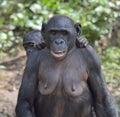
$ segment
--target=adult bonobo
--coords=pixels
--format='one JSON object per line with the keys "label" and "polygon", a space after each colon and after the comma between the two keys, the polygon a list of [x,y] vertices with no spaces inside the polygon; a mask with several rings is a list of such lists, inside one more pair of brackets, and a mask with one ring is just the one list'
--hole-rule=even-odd
{"label": "adult bonobo", "polygon": [[112,98],[107,89],[101,70],[98,56],[90,45],[85,48],[76,48],[75,43],[78,29],[71,19],[65,16],[54,16],[49,20],[47,24],[43,24],[42,29],[42,35],[45,41],[47,47],[38,52],[34,53],[39,56],[33,56],[33,58],[29,60],[26,66],[25,71],[23,76],[23,80],[20,88],[16,110],[17,117],[33,117],[33,113],[35,113],[35,117],[95,117],[92,114],[92,108],[93,106],[97,117],[118,117],[118,114]]}

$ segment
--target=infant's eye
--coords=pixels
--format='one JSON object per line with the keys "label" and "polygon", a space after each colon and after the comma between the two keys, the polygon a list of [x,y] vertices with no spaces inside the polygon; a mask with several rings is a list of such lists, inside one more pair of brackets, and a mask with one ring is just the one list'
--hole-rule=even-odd
{"label": "infant's eye", "polygon": [[30,47],[34,47],[34,43],[33,42],[29,42],[28,45]]}
{"label": "infant's eye", "polygon": [[27,42],[23,44],[23,47],[27,50],[29,48],[35,48],[35,43],[33,42]]}

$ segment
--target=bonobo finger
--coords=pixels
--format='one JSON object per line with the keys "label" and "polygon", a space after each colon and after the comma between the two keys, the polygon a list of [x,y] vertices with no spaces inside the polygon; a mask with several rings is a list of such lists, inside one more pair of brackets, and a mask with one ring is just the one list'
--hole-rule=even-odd
{"label": "bonobo finger", "polygon": [[42,49],[46,47],[46,45],[44,42],[42,43],[41,44]]}
{"label": "bonobo finger", "polygon": [[88,44],[88,42],[86,38],[84,41],[84,46],[86,47]]}
{"label": "bonobo finger", "polygon": [[83,39],[83,42],[82,40],[84,47],[87,43],[88,44],[86,40],[87,39]]}
{"label": "bonobo finger", "polygon": [[88,44],[88,42],[86,38],[81,38],[80,41],[82,43],[83,47],[86,47]]}
{"label": "bonobo finger", "polygon": [[85,48],[88,44],[88,42],[87,42],[84,44]]}
{"label": "bonobo finger", "polygon": [[79,43],[81,43],[85,40],[82,38],[77,39],[81,42]]}
{"label": "bonobo finger", "polygon": [[46,45],[43,41],[41,44],[40,42],[37,46],[36,44],[37,49],[41,50],[42,49],[46,47]]}
{"label": "bonobo finger", "polygon": [[88,43],[87,40],[88,39],[82,38],[77,38],[76,43],[77,47],[80,48],[86,47]]}

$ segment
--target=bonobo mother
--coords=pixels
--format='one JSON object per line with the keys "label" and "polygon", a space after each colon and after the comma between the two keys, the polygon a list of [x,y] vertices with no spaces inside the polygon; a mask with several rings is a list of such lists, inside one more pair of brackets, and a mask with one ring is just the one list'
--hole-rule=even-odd
{"label": "bonobo mother", "polygon": [[65,16],[57,15],[59,16],[54,16],[49,20],[47,24],[43,24],[41,32],[44,39],[47,47],[39,51],[35,51],[32,55],[28,61],[23,75],[23,79],[18,96],[18,100],[16,108],[16,113],[17,117],[33,117],[33,112],[35,115],[35,117],[95,117],[92,113],[92,107],[94,107],[95,113],[97,117],[118,117],[118,113],[111,96],[107,89],[101,70],[100,62],[98,56],[91,46],[87,46],[86,48],[77,49],[75,45],[76,37],[78,32],[78,28],[71,19]]}

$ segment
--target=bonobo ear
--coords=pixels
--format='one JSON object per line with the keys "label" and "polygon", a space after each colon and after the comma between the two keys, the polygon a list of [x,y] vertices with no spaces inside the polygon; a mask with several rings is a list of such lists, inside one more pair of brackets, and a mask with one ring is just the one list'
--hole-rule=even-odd
{"label": "bonobo ear", "polygon": [[41,33],[43,38],[45,38],[45,36],[46,24],[47,23],[43,22],[42,25]]}
{"label": "bonobo ear", "polygon": [[81,25],[80,23],[76,23],[75,26],[75,28],[77,32],[77,37],[79,37],[80,36],[82,32]]}

